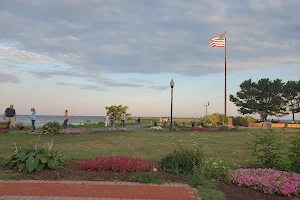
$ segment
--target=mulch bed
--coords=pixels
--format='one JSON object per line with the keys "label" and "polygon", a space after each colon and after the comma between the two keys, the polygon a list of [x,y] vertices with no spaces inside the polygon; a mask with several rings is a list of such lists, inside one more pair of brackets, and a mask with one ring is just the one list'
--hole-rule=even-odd
{"label": "mulch bed", "polygon": [[[78,168],[76,162],[72,161],[64,165],[64,167],[57,170],[44,170],[37,172],[29,174],[23,174],[20,180],[53,180],[57,181],[59,180],[82,181],[121,181],[128,182],[130,176],[134,174],[133,172],[118,172],[106,171],[84,170]],[[285,197],[276,195],[270,195],[250,189],[245,188],[230,184],[226,184],[222,182],[215,188],[225,193],[226,199],[231,200],[291,200],[292,198]],[[163,177],[165,181],[169,181],[181,183],[188,183],[188,179],[184,176],[180,176],[159,171],[157,172],[153,172],[153,175],[156,176]],[[0,166],[0,171],[13,172],[12,170],[5,170],[1,164]],[[2,162],[1,158],[0,162]]]}

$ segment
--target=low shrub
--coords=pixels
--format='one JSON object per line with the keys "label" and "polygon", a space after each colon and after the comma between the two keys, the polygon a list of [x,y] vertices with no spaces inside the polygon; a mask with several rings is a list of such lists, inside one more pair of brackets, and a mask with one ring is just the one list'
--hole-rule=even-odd
{"label": "low shrub", "polygon": [[77,135],[81,134],[85,134],[89,133],[85,130],[81,129],[63,129],[65,130],[61,130],[60,133],[63,134]]}
{"label": "low shrub", "polygon": [[45,134],[55,134],[59,133],[60,129],[60,124],[57,122],[49,122],[45,124],[44,124],[41,129],[41,132]]}
{"label": "low shrub", "polygon": [[204,166],[205,177],[208,179],[212,179],[219,180],[233,170],[242,167],[237,164],[236,163],[227,161],[218,157],[214,157],[216,158],[206,158],[203,164]]}
{"label": "low shrub", "polygon": [[204,172],[204,167],[200,166],[201,167],[194,166],[192,170],[192,172],[189,176],[189,184],[194,187],[202,186],[204,182],[205,177]]}
{"label": "low shrub", "polygon": [[39,171],[45,168],[53,169],[57,169],[61,167],[63,165],[64,161],[64,160],[60,154],[56,151],[51,150],[53,144],[53,140],[52,143],[48,144],[48,148],[42,147],[38,147],[38,145],[31,145],[24,148],[19,148],[19,150],[16,146],[15,154],[5,160],[4,161],[4,167],[10,169],[15,168],[19,170],[17,171],[24,172],[28,172]]}
{"label": "low shrub", "polygon": [[162,129],[162,127],[158,126],[157,126],[150,127],[150,130],[153,131],[161,131]]}
{"label": "low shrub", "polygon": [[290,141],[290,144],[288,157],[291,163],[291,167],[290,168],[292,171],[300,173],[300,133],[298,133],[298,134],[292,137]]}
{"label": "low shrub", "polygon": [[254,132],[250,133],[257,139],[253,141],[246,141],[249,146],[248,150],[250,150],[251,156],[252,156],[256,157],[258,161],[260,161],[265,168],[280,168],[280,166],[282,162],[282,152],[283,146],[282,142],[277,142],[281,140],[277,137],[277,132],[273,130],[265,130],[267,131],[259,132]]}
{"label": "low shrub", "polygon": [[120,131],[122,132],[126,132],[129,131],[125,128],[121,128]]}
{"label": "low shrub", "polygon": [[300,184],[300,174],[292,173],[271,169],[263,169],[257,168],[259,169],[240,169],[236,170],[231,173],[232,178],[232,182],[240,186],[253,188],[255,190],[270,194],[277,194],[286,196],[290,196],[298,193],[299,188]]}
{"label": "low shrub", "polygon": [[179,174],[190,174],[192,171],[194,166],[199,167],[200,167],[203,161],[204,157],[204,156],[202,152],[199,148],[195,148],[186,146],[181,145],[180,143],[177,148],[171,153],[167,155],[163,158],[162,159],[160,163],[162,170],[167,172]]}
{"label": "low shrub", "polygon": [[150,172],[148,172],[142,173],[138,171],[139,172],[135,172],[135,174],[129,177],[129,180],[132,182],[149,183],[158,184],[162,184],[164,183],[164,179],[161,177],[154,177],[152,173]]}
{"label": "low shrub", "polygon": [[106,157],[102,157],[90,158],[90,159],[78,162],[78,166],[82,169],[101,170],[123,171],[130,171],[128,172],[137,171],[149,171],[157,167],[157,163],[153,161],[140,158],[136,158],[125,156],[108,156]]}
{"label": "low shrub", "polygon": [[231,128],[229,126],[223,125],[217,128],[220,130],[225,131],[231,131]]}
{"label": "low shrub", "polygon": [[202,126],[204,128],[210,128],[210,125],[207,123],[203,123]]}
{"label": "low shrub", "polygon": [[173,126],[168,129],[171,131],[178,131],[179,130],[178,127],[174,126]]}

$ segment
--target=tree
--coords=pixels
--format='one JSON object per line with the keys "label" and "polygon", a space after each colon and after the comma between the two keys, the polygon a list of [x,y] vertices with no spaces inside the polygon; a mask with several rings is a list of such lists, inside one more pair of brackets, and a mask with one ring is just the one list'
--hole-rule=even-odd
{"label": "tree", "polygon": [[112,106],[106,106],[105,108],[107,111],[107,115],[114,114],[116,120],[120,120],[121,116],[121,115],[124,111],[127,117],[132,115],[131,113],[127,113],[127,109],[130,107],[126,106],[118,105],[119,106],[115,105],[110,105]]}
{"label": "tree", "polygon": [[285,84],[284,89],[283,95],[285,100],[286,106],[289,112],[292,113],[293,121],[295,120],[295,113],[299,113],[300,111],[300,80],[298,81],[289,81]]}
{"label": "tree", "polygon": [[284,105],[283,90],[284,84],[281,79],[277,79],[272,81],[267,78],[262,78],[257,83],[252,81],[251,79],[243,81],[240,86],[241,90],[236,93],[236,96],[230,94],[230,101],[234,103],[239,109],[238,110],[242,115],[249,114],[255,114],[255,113],[259,114],[262,121],[266,121],[268,116],[282,116],[286,114]]}

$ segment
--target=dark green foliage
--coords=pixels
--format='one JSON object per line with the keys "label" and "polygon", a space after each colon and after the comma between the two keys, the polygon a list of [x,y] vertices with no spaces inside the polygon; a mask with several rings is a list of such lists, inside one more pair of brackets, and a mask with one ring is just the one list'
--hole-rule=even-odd
{"label": "dark green foliage", "polygon": [[300,173],[300,133],[296,134],[298,135],[292,137],[290,141],[290,144],[288,157],[291,163],[291,170],[295,172]]}
{"label": "dark green foliage", "polygon": [[189,184],[194,187],[202,186],[204,182],[205,177],[204,172],[205,174],[204,167],[200,166],[201,167],[198,167],[195,165],[192,170],[192,172],[189,176]]}
{"label": "dark green foliage", "polygon": [[282,160],[282,153],[283,145],[279,140],[277,136],[277,132],[273,130],[267,130],[263,132],[254,132],[250,133],[257,139],[255,140],[250,142],[249,140],[247,143],[252,156],[254,156],[262,163],[263,167],[270,168],[280,168]]}
{"label": "dark green foliage", "polygon": [[236,126],[244,126],[244,127],[248,126],[248,122],[247,122],[246,118],[239,116],[235,117],[233,119],[233,125]]}
{"label": "dark green foliage", "polygon": [[159,184],[163,184],[164,182],[163,178],[162,177],[158,177],[152,176],[154,175],[150,172],[148,172],[142,173],[138,171],[139,172],[137,172],[128,179],[132,182],[148,183]]}
{"label": "dark green foliage", "polygon": [[174,152],[169,154],[162,159],[160,164],[163,171],[179,174],[190,174],[192,171],[194,166],[199,167],[200,167],[202,162],[203,162],[204,157],[202,151],[199,149],[192,148],[183,146],[184,145],[178,145],[178,148],[174,150]]}
{"label": "dark green foliage", "polygon": [[64,161],[60,154],[56,151],[49,150],[52,148],[41,148],[36,145],[31,145],[24,148],[16,149],[16,153],[12,156],[5,160],[4,161],[4,167],[9,169],[16,168],[18,171],[23,172],[28,172],[39,171],[45,168],[53,169],[57,169],[61,167],[63,165]]}
{"label": "dark green foliage", "polygon": [[230,94],[230,101],[234,103],[238,107],[239,107],[238,111],[242,114],[254,114],[256,113],[260,115],[262,121],[266,121],[268,116],[281,116],[286,114],[285,102],[283,96],[284,88],[284,84],[281,79],[277,79],[272,81],[267,78],[262,78],[258,82],[254,82],[250,79],[243,82],[240,86],[240,91],[236,92],[236,96]]}
{"label": "dark green foliage", "polygon": [[46,123],[46,124],[42,126],[41,131],[42,133],[49,134],[55,134],[59,133],[60,129],[60,123],[58,122],[50,122]]}
{"label": "dark green foliage", "polygon": [[283,97],[285,98],[286,106],[288,109],[289,113],[292,113],[293,120],[294,122],[295,117],[295,113],[299,113],[300,111],[300,80],[298,81],[289,81],[285,84],[284,88]]}

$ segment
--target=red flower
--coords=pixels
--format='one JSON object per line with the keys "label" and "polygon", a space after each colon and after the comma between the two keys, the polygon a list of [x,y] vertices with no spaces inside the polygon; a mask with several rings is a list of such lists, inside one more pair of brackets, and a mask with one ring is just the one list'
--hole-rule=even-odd
{"label": "red flower", "polygon": [[78,166],[82,169],[92,169],[103,170],[124,171],[137,171],[135,170],[144,171],[149,171],[157,167],[157,163],[153,161],[147,160],[140,158],[136,158],[125,156],[109,156],[107,157],[102,157],[90,158],[90,159],[78,162]]}

